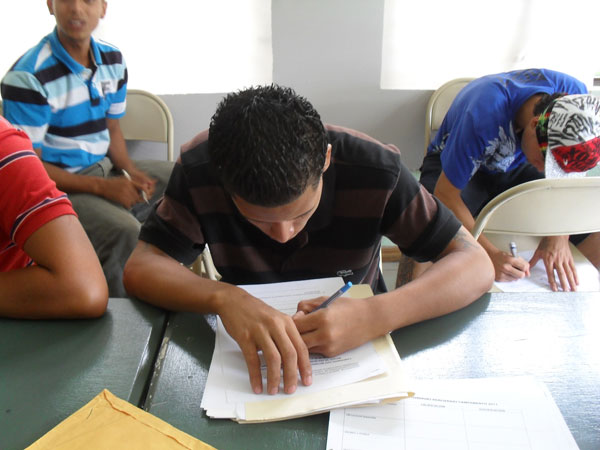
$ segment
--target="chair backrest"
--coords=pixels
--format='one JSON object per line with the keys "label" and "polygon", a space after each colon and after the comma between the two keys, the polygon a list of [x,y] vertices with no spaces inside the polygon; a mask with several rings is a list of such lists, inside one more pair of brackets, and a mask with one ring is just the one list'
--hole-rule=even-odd
{"label": "chair backrest", "polygon": [[425,154],[432,139],[439,128],[452,102],[460,90],[474,78],[457,78],[447,82],[438,88],[432,95],[429,100],[426,111],[425,124]]}
{"label": "chair backrest", "polygon": [[477,217],[472,233],[476,239],[482,232],[489,233],[538,236],[565,235],[595,232],[600,230],[600,215],[598,211],[600,204],[600,177],[586,177],[573,179],[541,179],[524,183],[507,190],[494,198],[484,207]]}
{"label": "chair backrest", "polygon": [[127,112],[125,116],[120,119],[120,124],[125,140],[139,140],[155,142],[162,142],[166,143],[167,149],[167,161],[173,161],[174,155],[174,132],[173,119],[169,109],[165,102],[157,96],[147,91],[131,89],[127,93]]}

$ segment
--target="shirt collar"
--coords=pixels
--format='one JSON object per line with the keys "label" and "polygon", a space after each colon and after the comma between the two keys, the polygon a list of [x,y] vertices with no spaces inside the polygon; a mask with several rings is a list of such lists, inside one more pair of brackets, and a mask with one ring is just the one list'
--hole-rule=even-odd
{"label": "shirt collar", "polygon": [[[70,54],[66,50],[61,43],[58,37],[57,27],[55,27],[53,31],[49,36],[50,45],[54,56],[64,64],[65,64],[72,73],[79,74],[87,68],[82,65],[72,58]],[[90,48],[94,63],[97,67],[102,64],[101,55],[97,44],[94,38],[90,36]]]}

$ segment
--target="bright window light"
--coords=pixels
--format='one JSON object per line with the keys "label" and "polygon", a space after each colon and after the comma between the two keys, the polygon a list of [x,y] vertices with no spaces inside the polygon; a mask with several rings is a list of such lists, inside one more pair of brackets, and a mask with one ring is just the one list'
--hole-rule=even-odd
{"label": "bright window light", "polygon": [[600,60],[597,56],[600,48],[600,35],[597,24],[600,16],[600,2],[587,0],[507,0],[500,2],[473,0],[424,0],[416,2],[405,0],[385,0],[382,57],[381,88],[386,89],[435,89],[450,79],[462,77],[474,77],[516,69],[543,67],[568,73],[592,87],[594,75],[600,72]]}
{"label": "bright window light", "polygon": [[[163,0],[112,0],[107,2],[107,13],[94,34],[98,38],[114,44],[122,51],[129,70],[129,87],[147,90],[158,94],[211,93],[228,92],[252,85],[270,83],[272,79],[271,0],[174,0],[167,2]],[[48,12],[45,3],[39,0],[21,0],[7,3],[2,7],[3,25],[0,29],[0,42],[4,43],[0,58],[0,76],[4,75],[17,58],[53,29],[55,22]]]}

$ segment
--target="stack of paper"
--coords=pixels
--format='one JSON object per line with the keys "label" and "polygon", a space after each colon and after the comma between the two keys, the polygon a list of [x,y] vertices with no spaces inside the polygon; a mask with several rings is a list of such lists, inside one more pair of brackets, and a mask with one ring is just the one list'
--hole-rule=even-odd
{"label": "stack of paper", "polygon": [[421,450],[467,450],[478,449],[527,450],[574,450],[578,448],[559,410],[544,384],[530,377],[414,381],[415,396],[400,402],[360,409],[343,409],[331,411],[326,450],[341,450],[375,448],[379,450],[392,449]]}
{"label": "stack of paper", "polygon": [[[226,332],[222,323],[219,319],[217,325],[215,348],[201,405],[210,418],[227,418],[241,422],[260,422],[280,420],[323,412],[336,408],[361,404],[377,404],[383,401],[399,400],[410,395],[407,389],[407,379],[398,354],[389,335],[379,338],[360,347],[333,358],[326,358],[319,355],[310,355],[313,369],[313,383],[310,387],[299,384],[295,394],[258,395],[253,393],[250,386],[246,364],[239,346]],[[295,313],[298,301],[330,295],[344,285],[342,278],[327,278],[308,281],[242,286],[250,293],[278,310],[291,315]],[[373,295],[369,286],[359,285],[351,288],[345,296],[358,298]],[[263,364],[263,384],[266,385],[266,368]]]}

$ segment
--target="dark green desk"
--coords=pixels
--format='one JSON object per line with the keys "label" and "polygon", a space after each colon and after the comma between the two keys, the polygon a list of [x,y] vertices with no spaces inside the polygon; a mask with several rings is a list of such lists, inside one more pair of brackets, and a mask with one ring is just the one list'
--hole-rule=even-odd
{"label": "dark green desk", "polygon": [[0,319],[0,448],[4,450],[25,448],[88,402],[104,388],[109,389],[112,393],[137,405],[143,402],[155,357],[160,343],[166,320],[166,313],[151,306],[127,299],[110,299],[107,313],[101,319],[87,320],[28,321]]}
{"label": "dark green desk", "polygon": [[[461,311],[394,332],[393,338],[408,369],[417,378],[455,378],[532,375],[547,383],[575,438],[582,450],[600,448],[600,329],[600,293],[511,294],[511,293],[488,294]],[[166,332],[160,367],[155,371],[146,407],[152,413],[190,434],[220,449],[325,449],[328,414],[268,424],[240,425],[230,421],[208,419],[201,411],[200,404],[214,345],[214,335],[210,318],[180,312],[171,316]]]}

